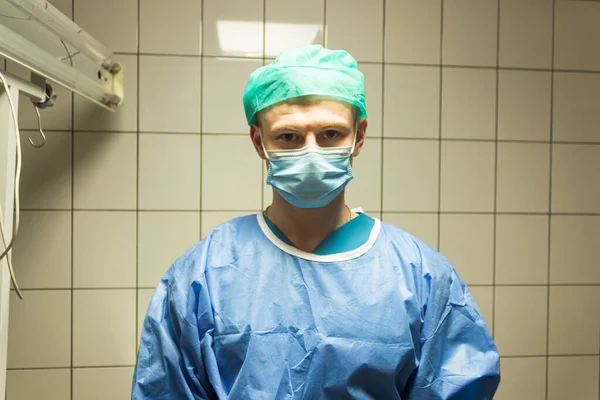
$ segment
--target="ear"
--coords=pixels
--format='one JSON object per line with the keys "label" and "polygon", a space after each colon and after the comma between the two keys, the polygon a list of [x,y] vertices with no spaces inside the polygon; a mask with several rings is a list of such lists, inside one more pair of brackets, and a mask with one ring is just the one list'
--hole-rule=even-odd
{"label": "ear", "polygon": [[267,159],[263,149],[262,140],[259,127],[258,126],[254,124],[250,126],[250,134],[253,145],[256,151],[259,156],[260,157],[265,160]]}
{"label": "ear", "polygon": [[359,121],[359,122],[356,134],[356,142],[354,152],[351,156],[355,157],[359,155],[363,147],[365,141],[367,128],[368,126],[368,121],[367,119],[363,119]]}

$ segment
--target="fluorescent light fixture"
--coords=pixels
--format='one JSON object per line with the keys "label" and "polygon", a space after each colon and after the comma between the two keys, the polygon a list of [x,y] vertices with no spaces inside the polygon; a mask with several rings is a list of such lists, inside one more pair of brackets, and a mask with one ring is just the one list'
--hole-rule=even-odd
{"label": "fluorescent light fixture", "polygon": [[0,24],[0,55],[24,66],[34,73],[53,81],[78,94],[110,110],[114,110],[123,100],[123,70],[119,64],[112,65],[112,71],[101,69],[98,81],[86,76],[75,68],[64,63],[36,45],[11,30]]}
{"label": "fluorescent light fixture", "polygon": [[[262,41],[257,41],[256,37],[262,37],[263,33],[263,21],[244,21],[220,20],[216,22],[219,45],[222,52],[228,55],[243,56],[249,57],[254,56],[262,56],[263,50],[262,45]],[[318,41],[319,35],[323,29],[323,24],[276,23],[266,22],[264,26],[267,38],[265,52],[267,56],[275,57],[287,49],[312,44]]]}
{"label": "fluorescent light fixture", "polygon": [[45,0],[7,0],[31,18],[70,44],[82,54],[95,61],[104,67],[110,70],[112,66],[112,52],[105,46],[82,29],[74,22]]}
{"label": "fluorescent light fixture", "polygon": [[219,45],[222,52],[228,55],[245,56],[249,57],[256,56],[262,57],[263,48],[262,41],[254,40],[258,37],[262,37],[263,33],[263,22],[241,21],[235,21],[219,20],[217,23],[217,30]]}

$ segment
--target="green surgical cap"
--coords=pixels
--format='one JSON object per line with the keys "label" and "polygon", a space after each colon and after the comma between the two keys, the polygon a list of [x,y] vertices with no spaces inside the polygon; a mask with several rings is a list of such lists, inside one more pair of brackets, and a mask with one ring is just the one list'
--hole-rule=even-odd
{"label": "green surgical cap", "polygon": [[297,97],[313,95],[328,97],[348,103],[357,107],[359,111],[358,118],[367,118],[366,102],[364,84],[364,75],[358,69],[357,61],[346,51],[324,49],[321,45],[312,45],[304,47],[294,48],[283,53],[273,62],[256,70],[250,75],[245,90],[243,101],[246,117],[249,125],[256,123],[256,113],[278,103]]}

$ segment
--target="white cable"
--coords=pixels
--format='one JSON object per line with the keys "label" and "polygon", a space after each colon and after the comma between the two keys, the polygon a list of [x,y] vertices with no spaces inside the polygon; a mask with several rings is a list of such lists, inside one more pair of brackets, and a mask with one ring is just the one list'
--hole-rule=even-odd
{"label": "white cable", "polygon": [[23,299],[22,293],[17,283],[10,257],[9,258],[8,253],[13,246],[16,237],[18,232],[20,211],[19,196],[19,188],[21,169],[21,151],[20,134],[16,110],[5,76],[0,71],[0,79],[2,82],[6,92],[12,116],[15,131],[16,147],[16,165],[14,191],[14,205],[15,209],[13,223],[13,233],[10,243],[7,245],[4,225],[2,208],[0,203],[0,236],[2,236],[2,243],[5,249],[0,255],[0,260],[6,256],[10,277],[14,288],[19,298]]}

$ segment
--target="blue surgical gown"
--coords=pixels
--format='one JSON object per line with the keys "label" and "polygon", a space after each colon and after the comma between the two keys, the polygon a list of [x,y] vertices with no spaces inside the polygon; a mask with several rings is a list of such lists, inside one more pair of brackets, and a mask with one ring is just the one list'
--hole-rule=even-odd
{"label": "blue surgical gown", "polygon": [[133,382],[132,399],[229,399],[233,400],[286,399],[326,399],[477,400],[492,399],[500,380],[498,351],[468,289],[447,260],[435,250],[397,227],[375,221],[365,243],[349,251],[322,255],[302,252],[273,233],[264,217],[260,214],[235,219],[217,228],[173,264],[160,282],[152,298],[144,323]]}

